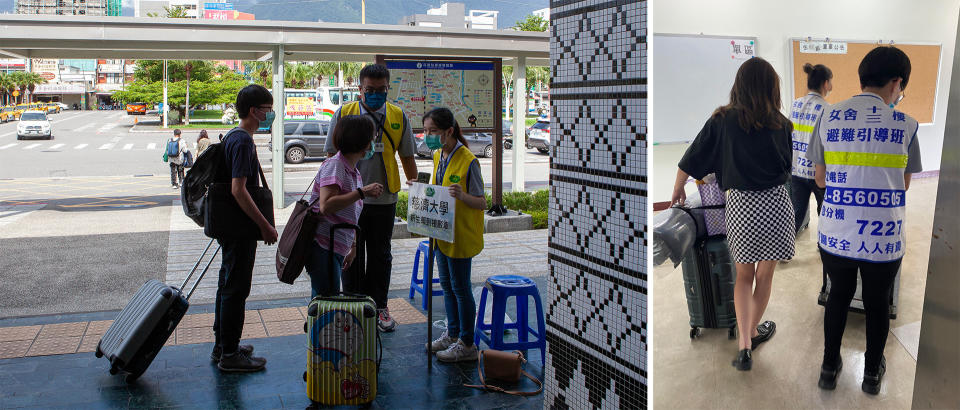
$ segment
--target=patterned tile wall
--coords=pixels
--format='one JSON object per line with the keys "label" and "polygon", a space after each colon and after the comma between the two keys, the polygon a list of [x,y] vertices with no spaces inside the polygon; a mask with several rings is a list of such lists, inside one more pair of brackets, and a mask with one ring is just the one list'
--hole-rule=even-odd
{"label": "patterned tile wall", "polygon": [[646,1],[606,0],[551,0],[551,65],[552,143],[550,174],[549,260],[551,276],[546,315],[548,347],[545,370],[546,408],[646,408],[647,400],[647,215],[647,196]]}

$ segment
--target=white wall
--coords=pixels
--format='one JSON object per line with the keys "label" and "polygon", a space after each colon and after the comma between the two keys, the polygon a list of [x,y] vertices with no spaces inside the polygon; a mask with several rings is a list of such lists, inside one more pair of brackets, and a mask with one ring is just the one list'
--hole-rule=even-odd
{"label": "white wall", "polygon": [[[949,89],[960,8],[960,0],[806,0],[800,3],[777,0],[652,0],[649,17],[650,33],[658,33],[757,36],[757,55],[768,60],[782,77],[783,107],[789,107],[791,99],[791,75],[789,38],[799,37],[830,38],[852,40],[877,40],[901,42],[932,42],[941,44],[941,64],[933,124],[921,126],[919,133],[924,170],[939,170],[945,127]],[[656,72],[651,72],[651,94],[656,92]],[[651,118],[652,132],[656,131],[656,118]],[[727,101],[718,101],[718,106]]]}

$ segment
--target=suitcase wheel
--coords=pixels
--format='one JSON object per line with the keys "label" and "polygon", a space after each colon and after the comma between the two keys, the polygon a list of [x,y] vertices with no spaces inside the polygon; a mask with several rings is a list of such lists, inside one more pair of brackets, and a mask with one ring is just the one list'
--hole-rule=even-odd
{"label": "suitcase wheel", "polygon": [[308,324],[305,320],[304,325],[304,333],[308,333]]}
{"label": "suitcase wheel", "polygon": [[312,316],[313,317],[317,316],[318,310],[318,308],[316,304],[311,304],[308,309],[308,316]]}
{"label": "suitcase wheel", "polygon": [[98,346],[95,352],[95,356],[98,358],[102,358],[103,356],[103,354],[101,350],[100,350]]}
{"label": "suitcase wheel", "polygon": [[139,377],[141,375],[129,374],[125,377],[125,381],[128,383],[132,383],[136,381]]}
{"label": "suitcase wheel", "polygon": [[699,337],[702,333],[702,332],[701,328],[697,327],[692,327],[690,331],[690,337],[691,339],[695,339]]}
{"label": "suitcase wheel", "polygon": [[729,340],[733,340],[737,338],[737,334],[738,332],[736,326],[732,326],[734,327],[729,328],[728,333],[728,338]]}
{"label": "suitcase wheel", "polygon": [[112,367],[109,369],[109,373],[112,375],[116,375],[119,371],[116,367]]}
{"label": "suitcase wheel", "polygon": [[307,371],[303,372],[303,379],[306,383],[307,379],[307,372],[305,372]]}

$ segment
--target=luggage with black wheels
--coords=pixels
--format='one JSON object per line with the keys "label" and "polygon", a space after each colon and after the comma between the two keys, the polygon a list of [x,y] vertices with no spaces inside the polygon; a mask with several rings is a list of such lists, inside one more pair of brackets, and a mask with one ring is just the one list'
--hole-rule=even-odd
{"label": "luggage with black wheels", "polygon": [[737,272],[724,236],[700,238],[685,255],[681,263],[690,320],[690,339],[700,337],[703,328],[721,328],[728,329],[728,338],[735,339],[737,335],[737,324],[734,303],[734,286]]}
{"label": "luggage with black wheels", "polygon": [[[319,295],[311,300],[304,329],[308,336],[308,364],[303,376],[307,386],[307,395],[312,402],[327,405],[361,405],[370,403],[376,398],[378,374],[382,352],[377,325],[377,314],[375,301],[369,296],[351,294],[337,291],[338,287],[331,276],[333,295]],[[330,243],[333,248],[335,232],[340,229],[353,229],[360,241],[360,228],[352,224],[337,224],[330,228]],[[365,260],[363,254],[359,253],[352,263],[359,263],[358,276],[363,274]],[[329,261],[329,271],[333,269],[334,258],[331,250]]]}
{"label": "luggage with black wheels", "polygon": [[[890,300],[889,315],[890,319],[896,319],[897,317],[899,294],[899,288],[902,265],[901,263],[901,268],[896,275],[890,294]],[[862,284],[860,275],[858,273],[857,280],[857,286],[855,294],[848,310],[860,313],[864,313],[864,306],[862,298]],[[821,289],[818,298],[818,304],[822,306],[826,304],[830,290],[830,280],[825,266],[823,272],[823,280]]]}
{"label": "luggage with black wheels", "polygon": [[184,294],[184,288],[199,266],[215,241],[211,240],[198,260],[179,287],[173,287],[152,279],[146,282],[131,299],[101,338],[95,352],[97,358],[105,356],[111,362],[110,374],[126,372],[126,382],[132,382],[145,372],[184,316],[189,306],[189,299],[220,250],[218,246],[188,293]]}

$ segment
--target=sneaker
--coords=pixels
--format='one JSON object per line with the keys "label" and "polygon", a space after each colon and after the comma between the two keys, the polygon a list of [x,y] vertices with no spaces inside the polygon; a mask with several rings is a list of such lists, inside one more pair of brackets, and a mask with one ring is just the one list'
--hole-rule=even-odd
{"label": "sneaker", "polygon": [[838,358],[837,364],[832,368],[828,367],[826,363],[822,364],[818,386],[822,389],[829,390],[833,390],[836,388],[838,375],[842,369],[842,358]]}
{"label": "sneaker", "polygon": [[388,308],[383,309],[379,309],[377,321],[378,327],[381,332],[391,332],[395,330],[397,324],[391,316]]}
{"label": "sneaker", "polygon": [[[215,363],[220,361],[222,353],[222,347],[218,345],[219,346],[215,346],[211,354],[211,360]],[[248,355],[252,355],[254,348],[252,345],[240,345],[239,348],[240,351],[244,351]]]}
{"label": "sneaker", "polygon": [[257,357],[253,357],[241,350],[239,350],[232,354],[223,354],[219,363],[218,364],[218,368],[224,372],[253,372],[260,371],[265,369],[266,359]]}
{"label": "sneaker", "polygon": [[474,361],[478,360],[478,350],[475,344],[468,346],[465,345],[462,340],[457,340],[457,342],[452,344],[445,350],[436,353],[438,360],[442,362],[453,362]]}
{"label": "sneaker", "polygon": [[452,344],[456,343],[458,339],[448,336],[448,331],[445,330],[441,336],[430,344],[430,351],[434,353],[440,352],[448,349]]}
{"label": "sneaker", "polygon": [[880,391],[881,382],[885,372],[885,359],[882,355],[879,368],[872,371],[865,369],[861,389],[868,394],[877,395]]}
{"label": "sneaker", "polygon": [[755,350],[759,345],[768,340],[775,334],[776,330],[776,324],[772,321],[767,320],[763,322],[757,326],[758,336],[751,338],[752,348],[751,350]]}

